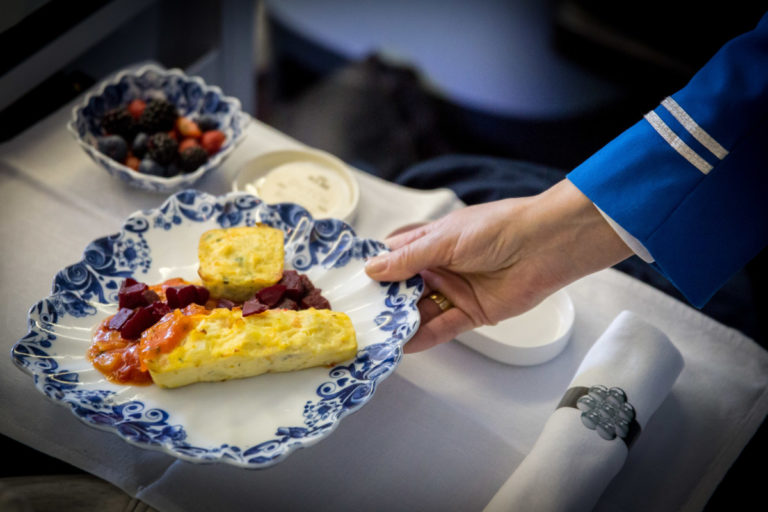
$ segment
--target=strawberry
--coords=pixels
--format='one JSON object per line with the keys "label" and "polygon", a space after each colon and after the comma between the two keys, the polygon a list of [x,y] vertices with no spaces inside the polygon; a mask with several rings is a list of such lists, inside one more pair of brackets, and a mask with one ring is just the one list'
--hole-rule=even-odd
{"label": "strawberry", "polygon": [[176,121],[176,130],[184,137],[199,138],[202,134],[201,130],[195,122],[188,118],[184,117],[178,117]]}
{"label": "strawberry", "polygon": [[226,135],[222,132],[218,130],[211,130],[203,133],[200,140],[201,146],[211,155],[217,152],[224,143],[226,139]]}
{"label": "strawberry", "polygon": [[129,104],[127,108],[128,111],[133,118],[137,120],[140,118],[146,106],[146,102],[140,99],[133,99]]}

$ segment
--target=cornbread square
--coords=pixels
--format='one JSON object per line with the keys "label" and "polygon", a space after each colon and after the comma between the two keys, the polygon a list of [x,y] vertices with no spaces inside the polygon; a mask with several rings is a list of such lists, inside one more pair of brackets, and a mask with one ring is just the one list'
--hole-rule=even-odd
{"label": "cornbread square", "polygon": [[[210,382],[249,377],[269,372],[286,372],[318,366],[331,365],[353,358],[357,351],[356,335],[351,321],[346,314],[329,310],[271,310],[243,317],[240,309],[217,308],[206,314],[184,315],[180,313],[167,316],[143,334],[141,341],[142,362],[149,371],[155,384],[165,388],[173,388],[199,382]],[[152,350],[153,338],[168,341],[170,332],[180,335],[171,351]]]}
{"label": "cornbread square", "polygon": [[208,230],[200,236],[198,250],[199,267],[198,272],[203,284],[215,298],[224,298],[237,302],[242,302],[252,297],[254,293],[262,288],[276,283],[282,278],[284,262],[284,236],[282,230],[259,224],[254,226]]}

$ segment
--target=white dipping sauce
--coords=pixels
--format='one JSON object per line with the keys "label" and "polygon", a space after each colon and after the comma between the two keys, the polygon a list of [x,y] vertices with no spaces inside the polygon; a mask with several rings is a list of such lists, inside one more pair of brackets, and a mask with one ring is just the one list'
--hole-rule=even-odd
{"label": "white dipping sauce", "polygon": [[246,191],[255,194],[268,203],[294,202],[299,204],[307,209],[314,218],[324,218],[337,216],[347,210],[351,199],[350,188],[346,180],[334,171],[314,162],[304,161],[296,161],[277,166],[253,184],[246,185]]}

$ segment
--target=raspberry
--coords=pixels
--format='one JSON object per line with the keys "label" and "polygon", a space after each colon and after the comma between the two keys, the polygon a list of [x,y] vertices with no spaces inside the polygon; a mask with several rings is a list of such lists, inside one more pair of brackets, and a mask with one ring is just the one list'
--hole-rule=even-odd
{"label": "raspberry", "polygon": [[162,99],[153,99],[148,101],[141,115],[139,122],[143,130],[149,133],[164,132],[173,129],[178,116],[175,106],[167,101]]}
{"label": "raspberry", "polygon": [[174,159],[177,153],[178,143],[166,133],[160,132],[149,137],[147,144],[148,153],[151,158],[161,165],[165,166],[171,163]]}
{"label": "raspberry", "polygon": [[138,121],[140,118],[146,106],[146,102],[138,98],[131,101],[128,106],[127,110],[134,119]]}
{"label": "raspberry", "polygon": [[132,140],[136,132],[136,125],[135,121],[128,111],[124,108],[116,108],[109,111],[103,116],[101,124],[103,130],[106,135],[118,135],[129,141]]}
{"label": "raspberry", "polygon": [[179,164],[180,169],[184,172],[191,172],[207,162],[208,158],[208,153],[200,146],[195,145],[186,148],[180,153]]}
{"label": "raspberry", "polygon": [[98,150],[114,160],[122,163],[126,158],[128,151],[127,143],[123,138],[117,135],[108,135],[110,136],[99,137],[97,140],[97,146]]}

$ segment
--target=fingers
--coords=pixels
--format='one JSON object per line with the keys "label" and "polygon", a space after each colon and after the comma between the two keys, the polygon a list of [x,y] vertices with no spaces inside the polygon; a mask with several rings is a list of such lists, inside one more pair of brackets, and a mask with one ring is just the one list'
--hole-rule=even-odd
{"label": "fingers", "polygon": [[380,254],[368,260],[365,266],[366,273],[373,279],[381,281],[397,281],[407,279],[425,269],[442,265],[445,257],[445,251],[436,248],[424,227],[419,227],[388,239],[392,251]]}
{"label": "fingers", "polygon": [[[433,317],[433,318],[427,321],[423,318],[422,323],[417,332],[406,344],[404,348],[404,353],[414,353],[426,350],[437,345],[451,340],[461,333],[473,328],[473,322],[461,309],[454,307]],[[425,301],[434,302],[427,298]]]}
{"label": "fingers", "polygon": [[[425,226],[427,223],[422,222],[420,223],[415,223],[403,226],[395,230],[388,235],[385,242],[390,249],[393,250],[423,235],[427,231],[423,229],[416,229]],[[398,236],[401,235],[407,235],[409,236]]]}

